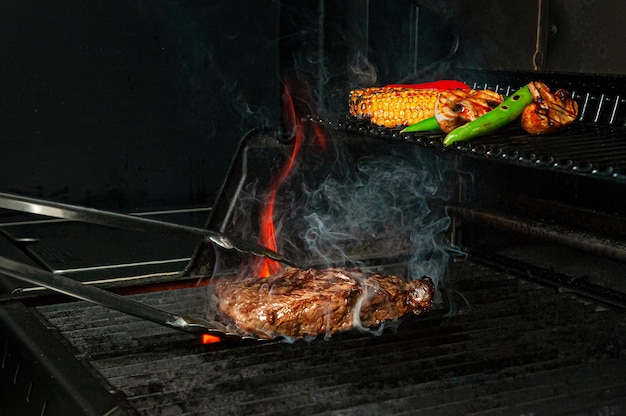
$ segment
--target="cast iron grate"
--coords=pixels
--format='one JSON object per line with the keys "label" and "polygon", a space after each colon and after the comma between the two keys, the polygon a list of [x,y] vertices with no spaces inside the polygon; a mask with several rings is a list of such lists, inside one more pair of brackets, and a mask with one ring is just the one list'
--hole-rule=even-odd
{"label": "cast iron grate", "polygon": [[[470,261],[452,264],[446,277],[456,313],[435,313],[405,320],[396,333],[387,332],[378,337],[351,333],[309,343],[249,342],[201,345],[190,335],[176,333],[100,307],[79,302],[38,308],[50,325],[55,325],[81,361],[92,367],[141,415],[164,414],[332,414],[353,415],[376,414],[618,414],[626,409],[626,324],[624,312],[579,298],[574,295],[518,278]],[[141,301],[180,313],[202,310],[207,293],[202,287],[135,296]]]}
{"label": "cast iron grate", "polygon": [[546,136],[534,136],[526,134],[519,126],[509,126],[492,135],[474,139],[467,142],[458,142],[446,148],[442,143],[444,133],[418,133],[400,134],[400,129],[390,129],[369,125],[362,121],[348,120],[336,122],[320,121],[323,123],[347,131],[388,140],[399,140],[412,142],[422,146],[459,154],[470,157],[487,159],[511,164],[589,176],[621,182],[626,182],[626,128],[620,127],[592,124],[575,123],[566,131],[558,134]]}

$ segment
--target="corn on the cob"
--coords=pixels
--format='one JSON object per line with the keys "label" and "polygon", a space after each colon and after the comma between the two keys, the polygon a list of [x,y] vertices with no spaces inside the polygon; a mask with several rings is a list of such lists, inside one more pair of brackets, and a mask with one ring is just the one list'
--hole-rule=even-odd
{"label": "corn on the cob", "polygon": [[378,125],[388,127],[407,126],[433,116],[436,101],[440,91],[392,87],[373,87],[350,91],[350,114],[358,118],[365,118]]}

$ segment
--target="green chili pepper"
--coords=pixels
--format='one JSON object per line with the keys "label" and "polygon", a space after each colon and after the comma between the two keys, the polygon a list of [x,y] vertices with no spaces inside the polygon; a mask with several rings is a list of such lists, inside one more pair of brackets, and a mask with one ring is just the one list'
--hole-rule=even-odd
{"label": "green chili pepper", "polygon": [[[407,126],[407,127],[400,131],[400,133],[420,132],[435,131],[441,131],[440,127],[435,116],[428,118],[411,125]],[[505,97],[506,99],[510,97]]]}
{"label": "green chili pepper", "polygon": [[432,131],[436,131],[441,130],[435,117],[434,116],[420,121],[407,127],[400,131],[400,133],[419,132]]}
{"label": "green chili pepper", "polygon": [[445,145],[449,145],[455,142],[462,141],[481,136],[492,132],[507,124],[517,118],[523,111],[526,106],[533,102],[533,98],[527,85],[526,85],[507,98],[497,107],[478,118],[449,132],[442,143]]}

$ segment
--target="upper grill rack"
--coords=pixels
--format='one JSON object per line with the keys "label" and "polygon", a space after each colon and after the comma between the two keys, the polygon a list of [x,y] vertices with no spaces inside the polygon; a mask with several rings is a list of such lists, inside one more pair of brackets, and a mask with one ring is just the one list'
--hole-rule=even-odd
{"label": "upper grill rack", "polygon": [[491,89],[503,95],[510,95],[521,86],[533,80],[542,80],[554,91],[561,87],[570,91],[579,104],[579,116],[576,122],[564,132],[552,135],[537,136],[529,135],[515,122],[494,134],[464,142],[458,142],[448,147],[442,145],[443,132],[399,134],[400,130],[379,127],[366,122],[353,119],[338,122],[338,129],[389,139],[407,140],[424,146],[480,158],[486,158],[513,164],[584,175],[626,183],[626,97],[626,80],[619,77],[602,78],[574,75],[546,75],[522,73],[481,73],[478,81],[467,83],[477,89]]}

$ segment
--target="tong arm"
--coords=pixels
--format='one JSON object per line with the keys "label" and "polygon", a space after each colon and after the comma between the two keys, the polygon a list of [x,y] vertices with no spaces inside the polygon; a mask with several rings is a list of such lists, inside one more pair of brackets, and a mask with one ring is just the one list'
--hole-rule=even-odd
{"label": "tong arm", "polygon": [[131,215],[44,200],[6,193],[0,193],[0,208],[4,208],[19,211],[65,219],[74,220],[120,228],[144,231],[148,230],[185,236],[195,236],[211,242],[223,248],[262,257],[266,257],[291,266],[297,267],[294,263],[282,255],[276,252],[258,244],[234,238],[218,232],[201,228],[182,225]]}
{"label": "tong arm", "polygon": [[22,281],[38,285],[69,296],[96,304],[171,328],[187,332],[212,334],[222,338],[235,335],[228,332],[224,325],[198,317],[180,316],[142,303],[97,287],[88,285],[62,275],[53,273],[19,262],[0,256],[0,273]]}

